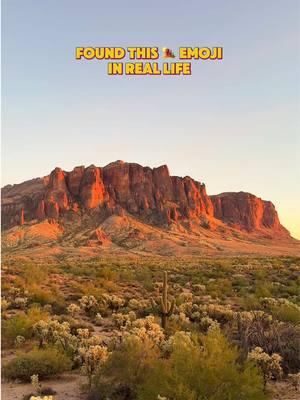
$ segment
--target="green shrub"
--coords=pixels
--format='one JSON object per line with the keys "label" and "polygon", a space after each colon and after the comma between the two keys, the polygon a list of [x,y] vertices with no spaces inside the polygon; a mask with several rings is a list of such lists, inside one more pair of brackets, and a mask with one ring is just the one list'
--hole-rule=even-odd
{"label": "green shrub", "polygon": [[295,324],[299,324],[300,322],[300,316],[299,309],[296,308],[291,305],[285,304],[281,304],[283,305],[278,305],[271,308],[271,313],[277,318],[282,321],[286,322],[290,322]]}
{"label": "green shrub", "polygon": [[37,303],[43,306],[47,305],[51,305],[55,313],[61,313],[65,311],[66,306],[64,298],[54,289],[48,290],[40,287],[36,285],[32,285],[28,289],[30,296],[30,301],[33,303]]}
{"label": "green shrub", "polygon": [[8,379],[19,379],[23,381],[29,382],[32,375],[38,375],[41,379],[50,377],[71,369],[71,361],[64,353],[60,352],[53,348],[49,348],[45,350],[33,350],[27,353],[19,353],[16,358],[4,365],[2,371],[3,376]]}
{"label": "green shrub", "polygon": [[149,343],[132,338],[124,343],[121,348],[113,352],[107,364],[95,380],[92,393],[95,399],[106,398],[150,400],[157,399],[158,395],[174,400],[262,400],[266,399],[263,389],[263,379],[258,369],[250,361],[240,365],[237,360],[239,356],[237,349],[230,346],[226,339],[217,328],[206,335],[199,335],[191,338],[188,334],[180,332],[171,338],[165,353],[161,353]]}
{"label": "green shrub", "polygon": [[33,283],[40,284],[45,284],[48,280],[48,269],[46,266],[42,266],[33,264],[28,264],[30,265],[24,265],[22,269],[21,275],[23,278],[26,284],[35,284]]}
{"label": "green shrub", "polygon": [[[113,351],[103,370],[94,378],[93,393],[96,399],[99,392],[105,398],[126,398],[131,399],[136,398],[137,389],[144,381],[146,371],[150,369],[154,362],[159,356],[158,348],[153,347],[153,343],[147,340],[143,342],[134,336],[129,336],[117,351]],[[121,396],[121,391],[125,397]]]}
{"label": "green shrub", "polygon": [[229,279],[225,278],[226,279],[218,279],[207,284],[207,294],[210,294],[212,297],[225,298],[228,296],[232,295],[233,290],[232,289],[232,285]]}
{"label": "green shrub", "polygon": [[25,338],[29,338],[31,333],[30,332],[30,328],[31,326],[29,322],[28,318],[26,314],[19,314],[10,319],[3,322],[2,329],[2,339],[10,344],[12,344],[16,338],[18,336],[22,336]]}
{"label": "green shrub", "polygon": [[23,336],[26,340],[32,336],[32,327],[35,323],[39,321],[48,319],[49,314],[40,308],[38,307],[32,307],[26,313],[22,313],[15,316],[9,319],[4,321],[2,325],[2,339],[9,344],[13,344],[17,336]]}
{"label": "green shrub", "polygon": [[251,400],[257,400],[266,398],[263,392],[263,385],[262,378],[257,368],[250,364],[239,365],[237,359],[239,355],[236,349],[231,347],[224,336],[217,330],[213,330],[206,336],[201,336],[189,343],[183,343],[179,340],[173,344],[173,351],[169,359],[160,359],[156,360],[152,368],[148,370],[143,384],[138,389],[139,394],[137,399],[144,400],[151,400],[157,398],[158,394],[174,400],[226,400],[230,399]]}

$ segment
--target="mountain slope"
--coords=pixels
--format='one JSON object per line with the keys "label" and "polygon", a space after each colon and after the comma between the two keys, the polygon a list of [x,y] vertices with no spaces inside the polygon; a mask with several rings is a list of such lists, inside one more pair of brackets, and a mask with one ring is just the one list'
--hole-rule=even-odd
{"label": "mountain slope", "polygon": [[166,165],[153,169],[136,164],[117,161],[102,168],[92,165],[88,167],[76,167],[70,173],[56,167],[48,176],[31,180],[17,185],[8,185],[2,189],[2,209],[3,243],[4,249],[20,248],[24,250],[31,246],[53,246],[54,242],[62,248],[84,248],[91,252],[116,251],[120,250],[161,254],[183,254],[224,252],[249,253],[269,240],[271,247],[288,248],[287,253],[297,248],[299,243],[291,238],[288,231],[281,225],[275,207],[271,202],[262,200],[249,193],[224,193],[213,196],[207,196],[205,185],[187,176],[183,178],[170,175]]}

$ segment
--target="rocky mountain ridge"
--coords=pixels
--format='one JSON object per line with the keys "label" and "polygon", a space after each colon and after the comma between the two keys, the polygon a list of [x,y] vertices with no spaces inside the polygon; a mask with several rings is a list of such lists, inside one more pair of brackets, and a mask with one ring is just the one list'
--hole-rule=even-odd
{"label": "rocky mountain ridge", "polygon": [[171,176],[167,166],[163,165],[157,168],[144,167],[138,164],[116,161],[104,167],[97,167],[93,165],[86,168],[82,166],[76,167],[70,172],[64,171],[60,168],[55,168],[48,176],[31,180],[15,185],[8,185],[2,189],[2,225],[4,230],[34,221],[41,221],[46,220],[63,224],[69,222],[81,220],[85,214],[91,215],[94,220],[98,223],[102,222],[111,215],[123,216],[128,214],[151,225],[167,228],[175,225],[194,230],[198,227],[214,230],[222,225],[246,232],[263,232],[272,235],[289,237],[288,231],[281,225],[274,205],[269,201],[265,201],[251,194],[243,192],[225,193],[211,196],[207,195],[205,185],[187,176],[183,177]]}

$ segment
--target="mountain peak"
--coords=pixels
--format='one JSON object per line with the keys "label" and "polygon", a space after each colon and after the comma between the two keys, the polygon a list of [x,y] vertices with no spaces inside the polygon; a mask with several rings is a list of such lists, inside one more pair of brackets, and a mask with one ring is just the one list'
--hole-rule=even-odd
{"label": "mountain peak", "polygon": [[204,228],[212,232],[217,232],[221,229],[233,229],[250,234],[259,233],[263,235],[289,237],[289,233],[281,225],[274,205],[247,192],[227,192],[212,196],[207,195],[205,185],[187,176],[183,178],[170,175],[167,165],[162,165],[156,168],[144,167],[138,164],[118,160],[103,167],[98,167],[93,164],[87,167],[79,166],[68,172],[57,167],[46,177],[25,182],[18,185],[8,186],[2,189],[2,219],[4,229],[9,229],[15,226],[45,220],[58,222],[62,227],[75,220],[77,224],[82,224],[89,220],[99,223],[113,215],[123,216],[127,215],[152,226],[162,227],[167,230],[176,228],[180,230],[198,232],[202,233]]}

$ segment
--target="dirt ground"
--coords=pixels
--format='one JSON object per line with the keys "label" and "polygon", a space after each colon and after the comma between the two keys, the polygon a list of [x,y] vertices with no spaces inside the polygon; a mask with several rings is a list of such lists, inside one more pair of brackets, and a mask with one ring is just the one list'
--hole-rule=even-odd
{"label": "dirt ground", "polygon": [[[55,400],[85,400],[86,396],[80,392],[80,385],[85,382],[84,377],[80,376],[78,373],[73,373],[65,374],[55,380],[51,380],[43,381],[43,387],[50,387],[56,391]],[[271,390],[273,394],[271,398],[273,400],[298,400],[300,397],[300,391],[295,389],[286,381],[269,384],[267,390]],[[2,388],[1,392],[3,400],[22,400],[23,396],[32,392],[32,388],[31,384],[15,383],[9,382],[2,383]]]}
{"label": "dirt ground", "polygon": [[300,388],[296,389],[289,383],[285,381],[280,381],[278,382],[272,383],[271,387],[272,389],[273,396],[270,398],[273,400],[299,400],[300,398]]}
{"label": "dirt ground", "polygon": [[[57,392],[54,398],[56,400],[83,400],[87,397],[80,393],[80,384],[84,383],[84,378],[77,373],[72,373],[68,374],[64,374],[59,378],[55,380],[51,380],[43,381],[42,383],[44,387],[50,387]],[[22,383],[6,382],[2,383],[1,396],[3,400],[22,400],[24,395],[32,393],[32,387],[30,383],[26,384]]]}

